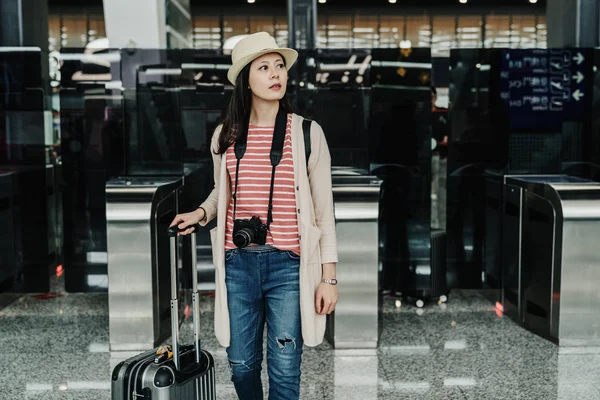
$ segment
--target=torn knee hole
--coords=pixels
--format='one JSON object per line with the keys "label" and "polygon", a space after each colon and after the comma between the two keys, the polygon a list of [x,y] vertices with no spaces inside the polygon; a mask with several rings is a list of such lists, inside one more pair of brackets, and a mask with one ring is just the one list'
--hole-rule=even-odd
{"label": "torn knee hole", "polygon": [[276,337],[276,340],[278,345],[280,349],[284,350],[288,347],[286,346],[292,345],[294,350],[295,348],[296,350],[296,345],[295,338],[288,334],[288,333],[284,333],[281,335]]}

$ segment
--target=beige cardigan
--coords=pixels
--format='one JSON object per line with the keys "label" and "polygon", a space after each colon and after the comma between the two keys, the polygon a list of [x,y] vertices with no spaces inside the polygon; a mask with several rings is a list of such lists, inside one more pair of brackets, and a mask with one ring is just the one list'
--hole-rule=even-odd
{"label": "beige cardigan", "polygon": [[[315,307],[315,295],[322,278],[322,264],[338,262],[331,178],[331,159],[327,143],[322,128],[316,122],[312,122],[311,135],[311,153],[309,160],[307,174],[302,127],[303,117],[293,114],[291,131],[297,211],[301,249],[300,258],[300,300],[302,332],[304,343],[308,346],[316,346],[322,343],[326,324],[326,316],[317,314]],[[205,209],[207,217],[200,223],[204,226],[216,217],[218,226],[210,231],[213,261],[215,268],[216,293],[214,321],[216,336],[221,346],[228,347],[230,343],[230,330],[224,267],[225,230],[227,210],[231,196],[231,186],[226,167],[226,154],[219,155],[213,154],[215,187],[201,207]],[[221,125],[214,133],[211,143],[211,149],[217,149]]]}

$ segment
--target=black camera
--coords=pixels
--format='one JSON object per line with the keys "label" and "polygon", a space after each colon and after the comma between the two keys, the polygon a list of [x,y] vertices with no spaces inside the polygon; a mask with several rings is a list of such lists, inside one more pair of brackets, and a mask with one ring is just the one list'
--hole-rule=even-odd
{"label": "black camera", "polygon": [[233,239],[234,244],[239,248],[243,248],[251,244],[266,245],[266,240],[268,228],[266,224],[262,224],[259,217],[254,216],[250,219],[238,219],[234,220]]}

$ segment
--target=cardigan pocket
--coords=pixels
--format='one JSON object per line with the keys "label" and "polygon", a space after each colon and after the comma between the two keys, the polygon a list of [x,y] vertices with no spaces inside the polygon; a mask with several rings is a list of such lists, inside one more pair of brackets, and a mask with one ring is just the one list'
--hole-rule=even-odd
{"label": "cardigan pocket", "polygon": [[320,240],[322,233],[320,229],[315,226],[310,225],[307,227],[306,234],[308,237],[303,238],[303,240],[306,244],[306,252],[303,256],[305,257],[307,263],[320,263],[320,258],[318,250],[319,250]]}

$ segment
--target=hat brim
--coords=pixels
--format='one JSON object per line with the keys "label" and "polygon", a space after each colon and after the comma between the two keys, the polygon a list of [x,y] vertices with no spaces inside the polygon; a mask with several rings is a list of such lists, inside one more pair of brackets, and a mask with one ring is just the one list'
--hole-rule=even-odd
{"label": "hat brim", "polygon": [[286,70],[289,71],[296,61],[298,57],[298,52],[295,50],[287,48],[278,48],[274,49],[266,49],[262,51],[256,53],[250,54],[240,59],[234,64],[230,68],[227,75],[229,81],[235,86],[237,78],[239,74],[243,69],[247,65],[256,59],[266,54],[273,53],[278,53],[282,55],[285,60]]}

